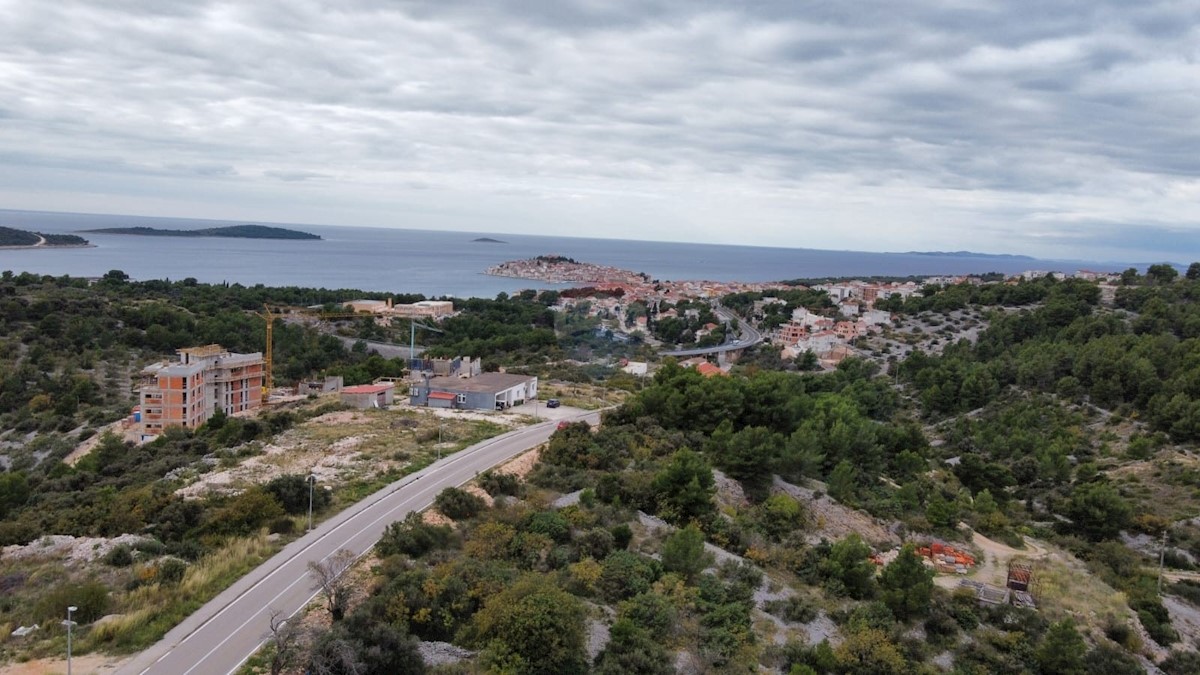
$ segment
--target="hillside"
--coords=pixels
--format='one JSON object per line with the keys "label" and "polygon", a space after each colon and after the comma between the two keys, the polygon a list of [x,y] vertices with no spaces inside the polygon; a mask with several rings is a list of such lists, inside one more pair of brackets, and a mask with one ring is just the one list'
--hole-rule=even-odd
{"label": "hillside", "polygon": [[187,230],[171,230],[139,226],[134,227],[105,228],[84,230],[91,233],[170,237],[215,237],[261,239],[302,240],[321,240],[320,236],[305,232],[283,228],[249,224],[243,225]]}
{"label": "hillside", "polygon": [[71,247],[88,245],[89,241],[76,235],[54,234],[46,234],[6,227],[0,227],[0,246],[11,247]]}
{"label": "hillside", "polygon": [[[427,515],[394,523],[374,553],[347,574],[353,589],[332,617],[322,601],[250,663],[246,672],[303,672],[473,672],[1140,673],[1153,664],[1169,675],[1198,672],[1200,585],[1193,580],[1200,555],[1200,452],[1200,264],[1183,276],[1165,266],[1127,273],[1115,289],[1077,280],[938,287],[890,305],[894,328],[830,373],[787,372],[771,359],[746,357],[728,377],[708,378],[668,361],[640,384],[615,376],[601,354],[585,367],[564,363],[574,336],[571,316],[555,318],[537,294],[466,302],[432,346],[579,382],[544,385],[544,395],[569,399],[586,382],[635,390],[600,426],[566,425],[516,470],[482,473],[473,484],[444,492]],[[139,604],[171,601],[175,589],[213,593],[283,543],[266,535],[303,525],[306,463],[332,450],[388,472],[428,455],[443,427],[403,409],[345,416],[311,401],[249,419],[233,418],[136,449],[107,438],[73,468],[56,462],[85,431],[128,410],[128,385],[116,380],[140,360],[205,337],[243,351],[259,348],[261,324],[250,312],[265,302],[328,304],[358,292],[209,286],[193,282],[132,282],[112,272],[96,284],[9,273],[0,282],[7,333],[0,353],[11,376],[0,382],[0,419],[10,471],[0,474],[0,540],[35,552],[73,534],[94,552],[142,538],[89,564],[27,561],[6,550],[0,569],[9,601],[0,603],[0,633],[55,615],[67,591],[94,601],[78,633],[82,650],[133,650],[163,632],[184,610]],[[339,371],[361,382],[393,365],[344,350],[296,325],[277,325],[277,376]],[[1010,564],[1029,567],[1032,608],[980,600],[1003,595]],[[339,506],[368,491],[353,474],[332,495]],[[1159,595],[1156,572],[1163,536],[1168,572]],[[354,328],[361,337],[388,330],[367,322]],[[103,613],[126,614],[120,621],[92,624]],[[200,493],[203,485],[229,485],[224,494]],[[452,434],[467,430],[451,417],[443,429]],[[40,650],[62,636],[43,634]]]}

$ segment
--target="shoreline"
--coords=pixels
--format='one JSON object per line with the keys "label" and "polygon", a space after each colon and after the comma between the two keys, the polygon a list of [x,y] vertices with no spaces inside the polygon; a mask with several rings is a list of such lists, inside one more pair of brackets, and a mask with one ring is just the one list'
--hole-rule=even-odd
{"label": "shoreline", "polygon": [[23,246],[0,246],[0,250],[15,250],[38,249],[71,249],[94,248],[99,247],[95,244],[87,243],[89,244],[55,245],[46,245],[38,244]]}

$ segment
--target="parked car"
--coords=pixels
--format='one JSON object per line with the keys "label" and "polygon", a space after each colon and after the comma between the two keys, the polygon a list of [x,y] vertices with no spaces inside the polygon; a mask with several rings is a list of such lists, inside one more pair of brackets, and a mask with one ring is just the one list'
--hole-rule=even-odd
{"label": "parked car", "polygon": [[548,408],[558,408],[561,404],[559,400],[555,398],[547,399],[546,406]]}

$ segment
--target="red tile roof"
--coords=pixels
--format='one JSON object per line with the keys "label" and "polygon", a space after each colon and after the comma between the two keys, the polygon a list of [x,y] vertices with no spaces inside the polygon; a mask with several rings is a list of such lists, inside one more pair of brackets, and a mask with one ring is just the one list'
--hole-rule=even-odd
{"label": "red tile roof", "polygon": [[455,400],[456,396],[455,394],[448,392],[434,391],[429,393],[428,398],[432,399],[441,400]]}
{"label": "red tile roof", "polygon": [[717,366],[711,363],[706,362],[696,366],[696,371],[706,377],[710,377],[718,375],[728,375]]}

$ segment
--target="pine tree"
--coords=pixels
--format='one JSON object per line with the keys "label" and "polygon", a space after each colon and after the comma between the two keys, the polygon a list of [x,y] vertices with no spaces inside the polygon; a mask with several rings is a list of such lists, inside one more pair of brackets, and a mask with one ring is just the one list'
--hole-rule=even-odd
{"label": "pine tree", "polygon": [[913,544],[906,544],[896,559],[883,569],[880,580],[883,601],[897,618],[903,621],[926,614],[929,610],[933,589],[933,572],[925,567],[921,559],[916,553]]}

